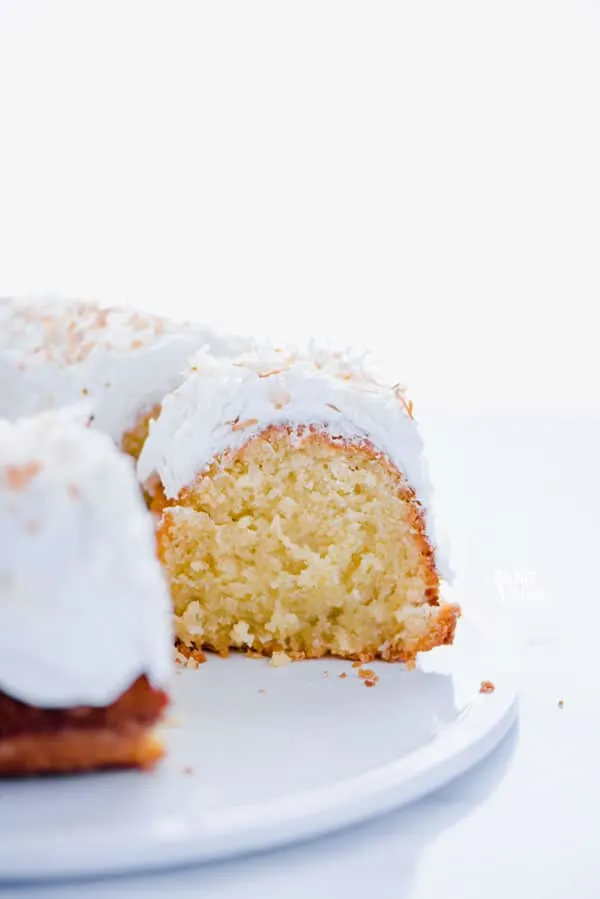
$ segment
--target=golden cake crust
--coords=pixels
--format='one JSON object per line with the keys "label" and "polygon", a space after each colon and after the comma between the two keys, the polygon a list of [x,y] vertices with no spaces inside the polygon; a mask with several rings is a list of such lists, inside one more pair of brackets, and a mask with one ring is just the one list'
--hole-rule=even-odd
{"label": "golden cake crust", "polygon": [[121,731],[102,729],[89,729],[83,730],[68,728],[59,731],[19,736],[0,740],[0,776],[27,776],[31,775],[79,773],[110,768],[134,768],[151,769],[165,753],[162,747],[142,726],[131,725]]}
{"label": "golden cake crust", "polygon": [[162,755],[162,749],[149,730],[160,718],[168,703],[167,693],[152,687],[146,677],[140,677],[111,705],[101,708],[83,706],[66,709],[42,709],[16,700],[4,693],[0,693],[0,776],[10,776],[34,774],[79,772],[112,767],[152,767]]}

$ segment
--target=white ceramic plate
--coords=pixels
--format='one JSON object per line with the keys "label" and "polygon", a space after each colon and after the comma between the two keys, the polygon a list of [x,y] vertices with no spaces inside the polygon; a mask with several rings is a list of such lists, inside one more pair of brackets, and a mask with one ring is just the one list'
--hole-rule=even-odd
{"label": "white ceramic plate", "polygon": [[[272,669],[266,662],[235,655],[226,660],[212,658],[197,670],[180,671],[174,683],[175,706],[164,732],[169,750],[167,759],[152,773],[120,772],[73,778],[0,782],[0,876],[1,880],[128,871],[212,859],[269,848],[337,829],[402,805],[440,787],[478,762],[496,746],[513,721],[516,702],[515,683],[508,667],[496,658],[493,645],[465,616],[460,621],[456,643],[423,656],[416,671],[408,672],[401,665],[371,664],[381,680],[368,689],[350,663],[330,660],[305,662]],[[483,695],[478,689],[485,678],[495,682],[496,692]]]}

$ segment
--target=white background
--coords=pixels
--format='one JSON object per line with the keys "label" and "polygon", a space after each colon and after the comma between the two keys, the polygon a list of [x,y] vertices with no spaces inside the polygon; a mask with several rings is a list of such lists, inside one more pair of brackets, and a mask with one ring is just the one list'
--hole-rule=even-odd
{"label": "white background", "polygon": [[372,345],[410,386],[415,400],[453,408],[600,409],[595,310],[600,298],[600,5],[592,0],[456,0],[452,2],[356,2],[345,0],[177,2],[0,0],[0,293],[49,290],[136,302],[249,331],[297,336],[315,333]]}
{"label": "white background", "polygon": [[597,666],[600,599],[597,584],[600,428],[589,415],[600,412],[597,311],[600,296],[600,3],[590,0],[457,0],[445,2],[261,2],[35,2],[0,0],[0,292],[56,291],[140,303],[247,331],[303,337],[310,333],[371,344],[410,386],[418,407],[437,411],[424,421],[436,486],[466,604],[497,597],[514,626],[524,663],[520,726],[487,764],[417,806],[351,833],[235,864],[89,886],[65,885],[1,894],[30,899],[96,896],[328,897],[415,899],[599,899],[598,817],[600,733]]}

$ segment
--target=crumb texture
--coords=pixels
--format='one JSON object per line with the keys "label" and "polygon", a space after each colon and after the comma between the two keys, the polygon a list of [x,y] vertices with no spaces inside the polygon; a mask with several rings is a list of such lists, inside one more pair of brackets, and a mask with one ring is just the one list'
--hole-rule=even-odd
{"label": "crumb texture", "polygon": [[140,415],[135,425],[124,433],[121,442],[121,450],[136,460],[139,458],[148,434],[151,421],[155,420],[160,413],[160,404],[156,404],[150,412]]}
{"label": "crumb texture", "polygon": [[351,444],[309,427],[271,427],[248,440],[241,449],[222,455],[174,500],[156,499],[155,511],[163,511],[158,530],[159,553],[169,580],[174,601],[177,635],[184,644],[224,651],[232,647],[271,655],[282,651],[293,658],[332,655],[351,658],[413,661],[416,653],[452,641],[458,609],[439,603],[439,580],[432,551],[425,534],[422,510],[404,476],[366,441]]}

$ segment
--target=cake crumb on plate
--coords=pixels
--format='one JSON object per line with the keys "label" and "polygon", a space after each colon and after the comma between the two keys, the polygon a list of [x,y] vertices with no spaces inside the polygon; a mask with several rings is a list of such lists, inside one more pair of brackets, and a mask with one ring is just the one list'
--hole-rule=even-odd
{"label": "cake crumb on plate", "polygon": [[290,656],[284,652],[278,651],[273,653],[269,663],[271,667],[280,667],[289,664],[291,660]]}
{"label": "cake crumb on plate", "polygon": [[193,649],[185,646],[183,643],[179,642],[176,647],[176,652],[175,661],[176,665],[187,668],[196,669],[202,664],[206,662],[206,655],[201,649]]}
{"label": "cake crumb on plate", "polygon": [[493,682],[489,680],[483,680],[480,685],[479,692],[483,694],[487,694],[495,692],[495,686]]}

